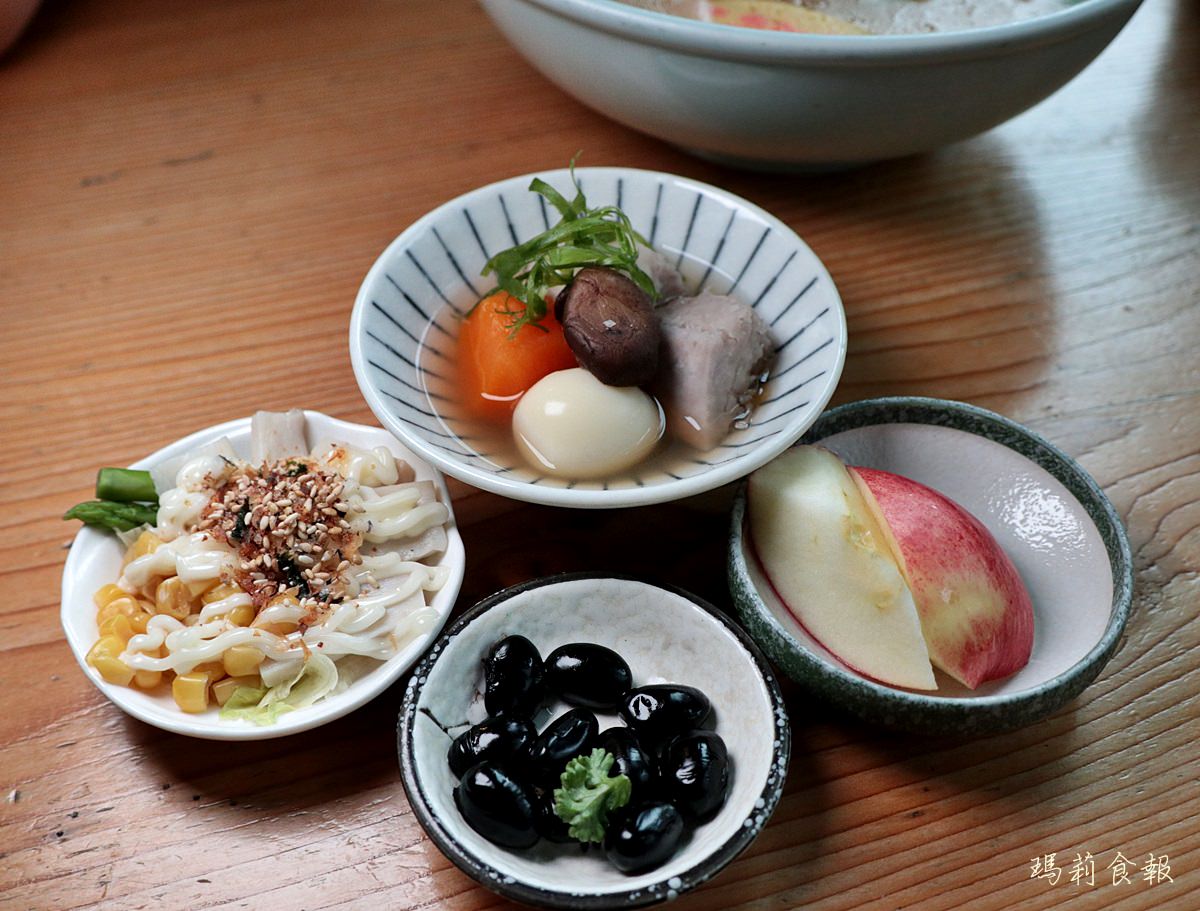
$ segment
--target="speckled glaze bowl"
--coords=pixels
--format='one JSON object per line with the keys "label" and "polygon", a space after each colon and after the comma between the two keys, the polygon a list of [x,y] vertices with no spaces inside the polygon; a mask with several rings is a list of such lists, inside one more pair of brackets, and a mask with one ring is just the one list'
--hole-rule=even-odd
{"label": "speckled glaze bowl", "polygon": [[1095,482],[1075,461],[1026,428],[994,413],[961,402],[900,396],[852,403],[828,411],[801,440],[830,448],[849,463],[901,473],[943,493],[967,508],[989,529],[1015,563],[1032,597],[1035,616],[1034,650],[1026,667],[1004,680],[987,682],[973,692],[937,671],[938,691],[929,694],[882,685],[847,667],[810,636],[783,605],[763,575],[744,531],[746,500],[744,484],[733,510],[729,555],[729,579],[732,598],[749,633],[788,676],[869,721],[904,730],[972,735],[991,733],[1030,724],[1058,710],[1094,680],[1113,653],[1126,624],[1132,596],[1132,561],[1127,537],[1113,506]]}
{"label": "speckled glaze bowl", "polygon": [[[526,904],[561,909],[638,908],[674,898],[711,878],[753,841],[770,816],[782,793],[790,752],[790,730],[782,698],[769,665],[744,632],[719,610],[686,592],[653,586],[635,579],[564,574],[516,585],[484,599],[452,625],[415,669],[405,694],[398,733],[402,781],[415,815],[435,843],[459,868],[492,891]],[[513,633],[528,637],[544,656],[563,643],[593,641],[618,651],[631,666],[635,685],[670,681],[700,687],[712,700],[716,729],[728,746],[733,771],[726,804],[713,819],[692,831],[672,859],[654,871],[627,877],[608,863],[602,851],[542,843],[526,851],[507,850],[483,839],[464,822],[453,801],[455,781],[445,757],[452,738],[483,718],[481,660],[494,642]],[[566,706],[545,707],[535,720],[539,731]],[[602,730],[619,723],[614,716],[598,713]]]}

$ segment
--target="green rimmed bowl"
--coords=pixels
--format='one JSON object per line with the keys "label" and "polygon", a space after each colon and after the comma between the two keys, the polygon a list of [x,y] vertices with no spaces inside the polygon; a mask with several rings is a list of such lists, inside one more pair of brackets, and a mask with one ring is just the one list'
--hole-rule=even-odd
{"label": "green rimmed bowl", "polygon": [[931,733],[986,734],[1027,725],[1056,712],[1095,679],[1114,652],[1128,619],[1133,589],[1132,557],[1125,531],[1109,499],[1077,462],[1031,431],[998,414],[962,402],[918,397],[890,397],[852,403],[829,410],[817,421],[800,442],[822,444],[848,462],[906,475],[955,499],[986,525],[1015,563],[1033,599],[1036,635],[1030,662],[1016,675],[969,690],[938,672],[938,690],[927,694],[882,685],[847,667],[811,637],[784,606],[765,579],[744,532],[746,497],[744,484],[735,501],[728,557],[730,591],[741,618],[753,639],[789,677],[869,721],[898,729]]}

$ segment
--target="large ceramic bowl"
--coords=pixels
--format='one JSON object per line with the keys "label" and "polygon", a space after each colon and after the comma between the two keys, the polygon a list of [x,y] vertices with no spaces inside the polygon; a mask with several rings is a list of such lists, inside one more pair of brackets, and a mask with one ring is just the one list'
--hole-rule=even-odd
{"label": "large ceramic bowl", "polygon": [[518,51],[565,91],[621,123],[712,158],[750,166],[824,165],[866,162],[929,150],[988,130],[1049,96],[1089,64],[1122,28],[1141,0],[1086,0],[1049,15],[1001,26],[948,33],[889,36],[838,36],[777,33],[677,18],[606,0],[482,0],[494,22]]}
{"label": "large ceramic bowl", "polygon": [[762,209],[724,190],[670,174],[619,168],[581,168],[574,172],[591,206],[619,205],[637,230],[697,288],[732,294],[752,304],[770,327],[777,349],[769,380],[748,420],[709,452],[683,451],[605,480],[574,482],[534,472],[513,450],[509,433],[470,422],[453,396],[455,341],[461,318],[490,287],[490,280],[479,275],[490,256],[546,229],[554,216],[541,197],[528,191],[532,177],[540,176],[570,198],[574,195],[568,170],[512,178],[484,187],[444,204],[409,227],[381,254],[361,285],[350,323],[350,350],[356,377],[369,406],[385,426],[434,465],[466,483],[518,500],[582,508],[628,507],[668,501],[706,491],[743,476],[792,444],[822,411],[840,376],[846,349],[845,318],[836,288],[819,259],[789,227]]}
{"label": "large ceramic bowl", "polygon": [[[317,727],[351,712],[382,692],[413,664],[439,632],[454,604],[465,572],[465,549],[452,517],[447,525],[448,546],[435,562],[450,568],[449,579],[430,601],[437,619],[391,658],[374,666],[342,691],[330,695],[311,706],[286,713],[270,726],[258,726],[248,721],[221,719],[215,706],[200,714],[184,714],[175,704],[168,685],[149,691],[108,683],[86,663],[85,656],[99,636],[92,593],[120,575],[123,548],[113,534],[84,526],[75,537],[64,568],[62,591],[61,621],[69,644],[85,676],[101,693],[129,715],[167,731],[213,740],[254,740],[278,737]],[[382,446],[412,464],[418,480],[432,480],[438,487],[443,504],[451,505],[443,477],[380,428],[344,422],[309,410],[305,414],[309,441],[330,440],[371,448]],[[134,464],[133,468],[148,469],[226,437],[240,456],[249,458],[250,418],[243,418],[201,430],[175,442]]]}
{"label": "large ceramic bowl", "polygon": [[[526,904],[565,909],[636,908],[672,899],[711,878],[750,844],[765,825],[782,794],[790,752],[790,730],[782,698],[769,665],[743,631],[715,608],[685,592],[657,587],[633,579],[566,574],[521,584],[486,598],[464,615],[439,639],[411,676],[400,717],[399,750],[403,784],[416,817],[440,849],[462,870],[488,888]],[[712,725],[728,746],[732,770],[727,800],[714,818],[692,830],[673,856],[655,871],[625,876],[608,863],[602,851],[543,842],[520,852],[489,843],[464,822],[452,796],[457,783],[446,761],[451,738],[483,718],[481,660],[495,642],[508,635],[524,635],[545,655],[566,642],[592,641],[616,650],[630,665],[635,685],[668,682],[699,687],[713,704]],[[545,708],[534,720],[540,730],[564,705]],[[601,731],[617,723],[615,716],[599,713]]]}
{"label": "large ceramic bowl", "polygon": [[866,719],[900,729],[956,734],[985,734],[1029,724],[1058,710],[1094,680],[1114,651],[1127,621],[1132,595],[1132,559],[1124,529],[1108,498],[1076,462],[1029,430],[1004,417],[964,403],[933,399],[902,397],[856,402],[829,410],[802,440],[828,447],[849,463],[906,475],[952,498],[976,515],[1011,557],[1032,597],[1035,618],[1034,647],[1028,664],[1013,676],[969,690],[937,671],[937,692],[918,692],[882,685],[843,664],[800,626],[765,578],[744,529],[746,492],[739,493],[733,514],[729,560],[730,593],[749,632],[787,675]]}

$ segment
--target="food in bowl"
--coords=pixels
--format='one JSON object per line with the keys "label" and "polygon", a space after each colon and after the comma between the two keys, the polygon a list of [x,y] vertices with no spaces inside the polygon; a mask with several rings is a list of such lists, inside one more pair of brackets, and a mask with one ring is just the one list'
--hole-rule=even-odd
{"label": "food in bowl", "polygon": [[619,0],[627,4],[676,16],[721,24],[773,31],[818,34],[911,34],[959,30],[1005,24],[1065,9],[1079,0],[993,0],[987,3],[977,3],[966,0],[632,0]]}
{"label": "food in bowl", "polygon": [[[557,844],[602,845],[607,859],[620,871],[631,876],[654,869],[669,861],[687,830],[712,818],[726,801],[731,774],[728,751],[719,733],[702,727],[711,716],[711,701],[695,687],[661,683],[635,688],[630,666],[615,650],[590,642],[572,642],[557,647],[543,660],[536,645],[523,635],[509,635],[494,643],[484,659],[483,701],[489,717],[454,738],[446,757],[456,781],[454,803],[465,822],[487,841],[514,850],[530,849],[542,839]],[[569,705],[538,733],[533,724],[544,704],[551,700]],[[625,723],[601,731],[596,712],[615,714]]]}
{"label": "food in bowl", "polygon": [[[1045,15],[988,27],[903,35],[811,35],[719,26],[603,0],[480,0],[490,16],[516,50],[560,88],[603,115],[703,157],[734,166],[773,169],[814,166],[846,166],[932,150],[992,129],[1046,98],[1079,73],[1115,38],[1142,0],[1083,0]],[[898,0],[890,5],[925,9],[925,4]],[[974,2],[983,11],[993,4]]]}
{"label": "food in bowl", "polygon": [[1033,604],[1017,569],[987,529],[965,509],[934,490],[902,476],[875,469],[848,467],[832,452],[817,446],[798,446],[752,474],[748,485],[747,516],[751,547],[773,589],[798,622],[833,655],[852,668],[881,683],[917,690],[936,690],[935,666],[973,690],[984,682],[1009,676],[1027,665],[1034,642]]}
{"label": "food in bowl", "polygon": [[619,206],[590,208],[572,172],[576,193],[570,201],[539,178],[529,186],[561,215],[546,231],[490,258],[483,273],[495,275],[497,287],[462,316],[452,346],[446,347],[447,325],[459,315],[434,314],[436,344],[422,344],[416,361],[433,410],[460,438],[486,442],[481,451],[514,452],[535,472],[572,480],[615,478],[656,459],[671,459],[686,449],[693,459],[717,446],[733,429],[745,426],[755,399],[767,378],[776,348],[768,326],[749,304],[729,295],[686,294],[683,276],[634,231]]}
{"label": "food in bowl", "polygon": [[[101,498],[80,517],[120,532],[128,544],[120,577],[96,591],[98,637],[85,662],[107,682],[150,691],[169,685],[179,710],[202,713],[215,701],[223,717],[265,724],[341,691],[378,662],[387,660],[438,620],[425,597],[446,585],[450,570],[433,562],[447,546],[448,511],[430,482],[414,480],[409,466],[381,447],[366,449],[331,441],[308,446],[304,413],[258,413],[251,423],[251,456],[241,460],[225,438],[147,472],[102,472]],[[144,524],[131,525],[120,500],[139,507]]]}

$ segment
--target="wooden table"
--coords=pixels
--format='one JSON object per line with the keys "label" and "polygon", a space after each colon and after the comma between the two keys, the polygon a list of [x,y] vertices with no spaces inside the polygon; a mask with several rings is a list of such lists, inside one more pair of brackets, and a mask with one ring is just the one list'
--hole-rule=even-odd
{"label": "wooden table", "polygon": [[[786,796],[763,835],[714,881],[677,902],[680,909],[1200,908],[1200,625],[1195,620],[1200,581],[1200,6],[1187,0],[1149,0],[1115,44],[1075,82],[1033,111],[984,136],[931,155],[820,177],[751,175],[706,164],[605,120],[559,92],[513,54],[476,6],[461,2],[48,2],[21,44],[0,63],[0,394],[3,579],[0,630],[0,908],[509,908],[454,868],[422,833],[402,794],[392,740],[399,688],[336,724],[281,740],[222,747],[167,734],[124,716],[83,679],[59,628],[59,577],[73,528],[57,517],[88,492],[97,465],[125,464],[192,430],[262,409],[308,406],[350,420],[373,422],[351,375],[346,326],[358,282],[383,246],[423,211],[498,177],[561,166],[580,148],[586,162],[664,169],[722,185],[770,209],[802,234],[828,265],[846,301],[851,349],[836,401],[903,392],[965,399],[1022,420],[1076,456],[1107,490],[1127,523],[1137,563],[1137,600],[1124,642],[1098,681],[1056,716],[1014,734],[966,741],[884,734],[789,689],[795,747]],[[719,564],[725,518],[671,507],[636,516],[522,508],[457,485],[454,499],[471,559],[463,604],[505,583],[568,567],[638,571],[725,601]],[[668,565],[600,543],[618,534],[639,542],[681,539]],[[1094,856],[1094,884],[1070,881],[1076,853]],[[553,546],[524,544],[536,523],[556,532]],[[1112,884],[1117,852],[1134,864],[1127,883]],[[1059,881],[1032,876],[1050,854]]]}

